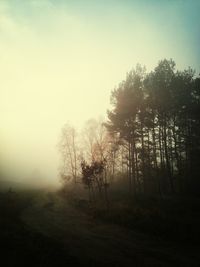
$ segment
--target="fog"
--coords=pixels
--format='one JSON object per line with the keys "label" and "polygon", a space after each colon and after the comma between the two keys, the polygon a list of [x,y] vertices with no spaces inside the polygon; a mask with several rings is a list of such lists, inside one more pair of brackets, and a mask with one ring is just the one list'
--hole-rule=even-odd
{"label": "fog", "polygon": [[[176,61],[178,69],[185,69],[188,65],[200,72],[198,47],[199,41],[198,0],[191,8],[189,2],[185,1],[180,8],[177,1],[165,1],[161,4],[148,6],[148,2],[144,1],[140,4],[128,1],[124,4],[120,1],[105,3],[97,1],[80,1],[76,4],[71,1],[45,1],[0,1],[0,140],[1,150],[0,154],[1,178],[29,184],[59,184],[58,176],[59,156],[57,148],[62,126],[68,121],[80,129],[86,120],[92,117],[105,116],[109,105],[110,92],[125,76],[127,71],[138,63],[145,64],[148,70],[152,69],[162,57],[172,58]],[[193,28],[189,30],[192,22]]]}

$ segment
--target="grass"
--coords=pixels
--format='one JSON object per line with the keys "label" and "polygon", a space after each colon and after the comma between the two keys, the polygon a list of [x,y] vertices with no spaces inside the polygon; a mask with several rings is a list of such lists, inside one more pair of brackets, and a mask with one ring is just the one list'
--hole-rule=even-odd
{"label": "grass", "polygon": [[[109,210],[105,209],[101,202],[97,202],[95,206],[90,204],[81,194],[67,194],[67,198],[57,192],[37,191],[31,191],[0,193],[0,234],[2,259],[8,267],[17,266],[41,266],[45,267],[58,266],[133,266],[143,267],[150,266],[198,266],[199,260],[197,251],[198,245],[194,239],[192,234],[185,228],[184,224],[192,224],[192,231],[197,234],[199,213],[197,200],[164,199],[161,203],[155,199],[146,199],[130,200],[122,194],[112,196]],[[174,224],[176,219],[180,224]],[[186,233],[190,237],[186,239]],[[184,206],[179,205],[184,202]]]}
{"label": "grass", "polygon": [[200,199],[194,199],[182,197],[176,198],[168,198],[160,200],[156,198],[150,198],[146,199],[142,198],[135,200],[131,200],[127,199],[123,200],[119,198],[112,199],[109,211],[102,204],[96,203],[94,208],[89,208],[90,204],[88,202],[88,207],[84,206],[84,210],[89,214],[95,218],[105,222],[119,225],[129,229],[137,229],[138,231],[162,238],[170,241],[190,243],[195,245],[199,243],[200,233],[199,224],[200,226]]}

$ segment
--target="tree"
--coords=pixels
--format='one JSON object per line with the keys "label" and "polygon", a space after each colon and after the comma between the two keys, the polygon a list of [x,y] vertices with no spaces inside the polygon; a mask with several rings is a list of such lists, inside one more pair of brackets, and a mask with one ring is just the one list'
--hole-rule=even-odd
{"label": "tree", "polygon": [[97,120],[95,119],[91,119],[86,122],[84,128],[82,132],[82,142],[85,153],[84,154],[84,158],[90,161],[96,160],[99,161],[107,158],[111,136],[109,134],[104,124],[104,122],[102,118],[101,118]]}
{"label": "tree", "polygon": [[104,192],[105,200],[108,208],[109,203],[108,198],[107,188],[108,186],[107,180],[106,165],[106,160],[96,161],[94,160],[90,163],[92,164],[87,164],[86,161],[83,160],[81,164],[82,172],[82,180],[84,184],[88,187],[90,201],[94,201],[96,199],[95,192],[97,187],[99,194],[100,199],[102,196],[102,189],[104,189]]}
{"label": "tree", "polygon": [[108,112],[109,121],[107,125],[108,130],[113,133],[119,133],[121,139],[125,140],[125,146],[127,149],[128,158],[127,156],[128,164],[129,190],[131,194],[133,189],[134,196],[136,194],[138,175],[138,160],[137,149],[136,145],[138,138],[138,113],[142,106],[143,96],[143,82],[145,74],[145,68],[143,68],[138,64],[136,68],[127,74],[126,80],[119,84],[119,87],[112,92],[111,101],[113,105],[113,110]]}
{"label": "tree", "polygon": [[73,179],[74,183],[77,183],[77,178],[80,171],[80,159],[81,161],[80,154],[80,150],[78,146],[77,134],[75,128],[73,127],[69,124],[65,124],[62,130],[62,133],[60,141],[58,145],[61,154],[62,160],[62,164],[60,168],[60,173],[62,180],[68,180]]}
{"label": "tree", "polygon": [[[150,193],[157,192],[161,195],[170,193],[173,194],[177,192],[182,193],[195,188],[199,183],[196,175],[199,171],[200,146],[199,142],[200,138],[199,128],[200,129],[199,115],[200,99],[200,77],[194,78],[195,72],[190,68],[183,71],[177,71],[173,60],[168,60],[164,59],[159,62],[154,71],[146,74],[144,69],[138,65],[135,69],[128,73],[125,80],[112,92],[111,99],[113,109],[108,112],[108,121],[106,125],[108,130],[113,134],[118,134],[126,153],[130,192],[133,190],[134,195],[138,192]],[[193,181],[190,177],[192,173]]]}

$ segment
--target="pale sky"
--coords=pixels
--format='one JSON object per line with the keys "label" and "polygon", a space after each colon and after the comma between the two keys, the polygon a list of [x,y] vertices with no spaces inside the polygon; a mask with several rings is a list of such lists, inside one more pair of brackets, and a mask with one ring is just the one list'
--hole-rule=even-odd
{"label": "pale sky", "polygon": [[0,164],[2,171],[11,177],[21,180],[29,179],[31,171],[36,168],[40,170],[42,177],[49,181],[58,181],[58,154],[56,146],[63,124],[70,122],[77,127],[81,127],[87,119],[104,115],[109,107],[110,93],[125,77],[126,73],[138,63],[146,65],[148,71],[153,69],[162,58],[171,58],[175,60],[178,69],[183,69],[190,66],[200,72],[200,55],[199,51],[200,35],[200,20],[199,15],[200,1],[178,0],[155,1],[127,0],[104,1],[86,0],[82,1],[52,0],[0,0],[0,142],[1,148],[0,157]]}

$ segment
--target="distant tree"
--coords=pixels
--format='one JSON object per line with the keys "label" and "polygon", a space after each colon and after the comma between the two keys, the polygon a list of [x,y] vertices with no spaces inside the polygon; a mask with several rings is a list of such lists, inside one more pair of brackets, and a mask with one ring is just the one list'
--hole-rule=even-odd
{"label": "distant tree", "polygon": [[84,127],[82,131],[82,136],[83,150],[85,151],[84,156],[88,161],[95,161],[95,160],[99,161],[105,159],[107,156],[108,150],[109,148],[110,136],[105,126],[104,127],[104,123],[103,119],[97,119],[99,120],[93,119],[91,119],[86,122]]}
{"label": "distant tree", "polygon": [[60,153],[61,153],[62,162],[60,167],[60,171],[61,179],[65,181],[72,179],[76,184],[77,180],[78,174],[80,171],[80,150],[78,145],[78,141],[77,134],[75,128],[68,124],[65,124],[62,130],[62,133],[60,141],[58,145]]}
{"label": "distant tree", "polygon": [[87,121],[84,128],[82,132],[82,136],[83,150],[84,151],[83,156],[85,160],[90,162],[95,161],[99,161],[106,160],[107,164],[106,163],[107,172],[109,179],[114,179],[115,171],[117,167],[117,163],[119,159],[118,151],[119,147],[119,138],[115,135],[109,133],[105,125],[105,121],[103,121],[103,119],[94,120],[96,119],[92,119]]}

